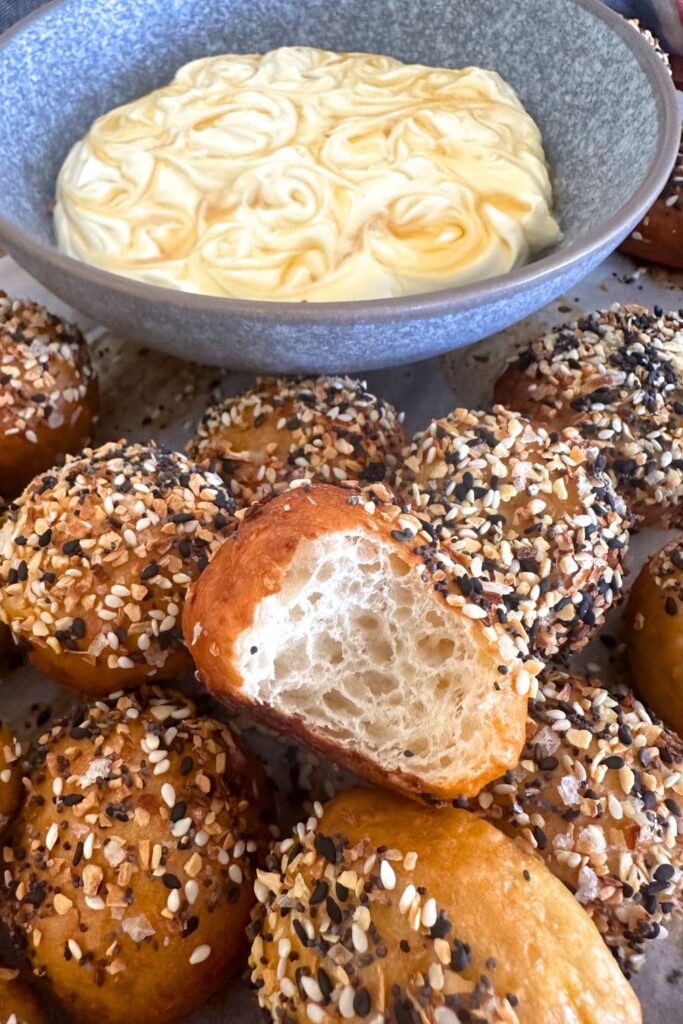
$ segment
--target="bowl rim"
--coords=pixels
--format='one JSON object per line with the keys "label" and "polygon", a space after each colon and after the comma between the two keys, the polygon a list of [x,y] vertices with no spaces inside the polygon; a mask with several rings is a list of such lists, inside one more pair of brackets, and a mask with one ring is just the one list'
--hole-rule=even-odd
{"label": "bowl rim", "polygon": [[[313,302],[227,298],[183,291],[141,281],[107,271],[62,253],[58,248],[38,241],[0,213],[0,238],[11,255],[18,253],[50,265],[53,270],[70,274],[86,283],[156,305],[171,306],[178,311],[264,320],[281,320],[293,325],[325,324],[335,320],[360,321],[379,324],[404,316],[420,319],[441,316],[505,300],[531,287],[539,287],[589,257],[598,249],[613,250],[648,210],[664,186],[674,164],[680,143],[681,121],[675,86],[661,58],[641,34],[602,0],[564,0],[568,5],[580,7],[612,28],[630,48],[653,88],[660,129],[659,145],[649,173],[634,194],[602,226],[576,242],[502,275],[463,285],[405,296],[374,299]],[[51,0],[15,24],[0,37],[0,60],[6,46],[29,26],[43,18],[56,8],[69,5],[70,0]]]}

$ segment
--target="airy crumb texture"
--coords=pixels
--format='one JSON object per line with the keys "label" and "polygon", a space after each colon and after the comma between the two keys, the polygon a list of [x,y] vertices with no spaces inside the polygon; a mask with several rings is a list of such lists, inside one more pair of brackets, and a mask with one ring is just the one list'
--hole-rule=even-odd
{"label": "airy crumb texture", "polygon": [[29,641],[36,666],[62,683],[91,692],[111,692],[121,686],[131,686],[152,675],[169,678],[188,663],[179,622],[187,585],[198,576],[234,525],[234,504],[215,474],[200,471],[187,457],[151,443],[148,447],[121,441],[91,450],[36,478],[12,507],[9,518],[0,532],[0,617],[11,626],[15,639]]}
{"label": "airy crumb texture", "polygon": [[477,628],[468,618],[458,618],[418,581],[415,569],[390,546],[362,530],[336,532],[298,545],[278,593],[264,598],[257,606],[252,627],[239,635],[236,647],[237,665],[245,681],[244,695],[293,718],[351,752],[369,753],[390,772],[405,771],[418,775],[429,790],[437,792],[450,784],[455,763],[475,765],[486,775],[492,770],[481,750],[489,750],[494,760],[503,755],[495,732],[499,697],[490,677],[497,672],[485,645],[477,642]]}
{"label": "airy crumb texture", "polygon": [[504,1024],[551,1024],[558,1021],[558,1006],[563,1007],[562,1019],[594,1024],[640,1023],[638,1002],[585,913],[536,859],[522,853],[499,832],[464,811],[426,809],[379,790],[357,790],[343,794],[296,827],[292,836],[273,846],[265,871],[258,872],[250,965],[260,1004],[274,1021],[295,1024],[336,1024],[351,1019],[377,1024]]}
{"label": "airy crumb texture", "polygon": [[191,457],[203,463],[206,459],[221,476],[239,506],[245,506],[294,479],[308,479],[326,483],[391,481],[405,440],[401,424],[402,418],[391,405],[368,392],[365,382],[345,377],[320,377],[316,378],[259,378],[254,388],[208,408],[188,449]]}
{"label": "airy crumb texture", "polygon": [[589,913],[627,976],[640,968],[648,941],[667,934],[666,921],[683,910],[683,822],[680,802],[683,796],[683,742],[647,711],[624,686],[611,693],[596,681],[589,682],[557,670],[542,676],[538,696],[531,701],[527,743],[519,765],[488,787],[471,806],[528,849],[535,850],[552,872],[566,884]]}
{"label": "airy crumb texture", "polygon": [[178,694],[145,688],[133,695],[119,695],[75,711],[69,719],[59,718],[48,727],[33,751],[25,804],[3,845],[4,889],[0,913],[25,948],[35,972],[48,978],[59,1001],[78,1019],[117,1022],[174,1020],[201,1005],[241,964],[253,894],[256,855],[261,842],[262,778],[223,723],[197,716],[194,706]]}
{"label": "airy crumb texture", "polygon": [[34,302],[13,300],[0,290],[0,490],[6,498],[14,498],[34,475],[53,464],[59,455],[79,450],[88,440],[98,403],[97,385],[87,344],[78,328],[59,319]]}
{"label": "airy crumb texture", "polygon": [[565,647],[573,651],[582,647],[603,621],[606,611],[621,597],[623,557],[628,539],[626,512],[604,472],[604,460],[594,448],[586,447],[578,430],[552,431],[500,406],[489,413],[458,409],[415,436],[399,474],[399,488],[429,526],[442,549],[454,558],[457,586],[470,604],[480,608],[487,622],[496,622],[505,630],[522,658],[533,653],[545,658]]}
{"label": "airy crumb texture", "polygon": [[570,425],[577,427],[588,441],[600,449],[606,470],[631,511],[648,525],[681,526],[680,504],[683,499],[683,313],[665,313],[657,306],[652,313],[640,305],[615,306],[562,326],[531,342],[497,382],[496,399],[558,429]]}
{"label": "airy crumb texture", "polygon": [[524,741],[527,696],[541,662],[522,659],[506,628],[462,595],[454,578],[456,564],[438,549],[421,520],[405,511],[381,483],[356,493],[340,488],[305,483],[248,510],[235,537],[227,541],[189,594],[183,617],[184,634],[202,681],[216,697],[310,743],[353,770],[411,793],[449,799],[478,793],[482,786],[515,763]]}
{"label": "airy crumb texture", "polygon": [[47,1024],[47,1018],[36,995],[28,985],[20,978],[18,970],[0,966],[0,1021],[4,1024]]}

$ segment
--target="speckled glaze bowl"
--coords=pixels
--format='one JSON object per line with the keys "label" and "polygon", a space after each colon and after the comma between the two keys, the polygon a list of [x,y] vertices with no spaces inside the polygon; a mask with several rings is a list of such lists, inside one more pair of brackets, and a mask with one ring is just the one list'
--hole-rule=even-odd
{"label": "speckled glaze bowl", "polygon": [[[110,328],[182,357],[235,368],[284,372],[364,370],[425,358],[474,342],[517,321],[562,293],[606,256],[631,231],[661,189],[674,160],[680,132],[674,89],[660,60],[637,32],[597,0],[337,0],[138,0],[56,0],[0,39],[0,241],[15,259],[57,295]],[[263,51],[284,44],[313,45],[329,49],[385,52],[406,61],[449,66],[476,64],[497,70],[509,81],[540,126],[553,172],[556,201],[564,237],[554,249],[531,264],[485,282],[412,297],[370,301],[298,304],[223,299],[193,295],[128,280],[63,256],[55,246],[51,214],[56,175],[67,152],[96,116],[169,80],[180,65],[199,56],[232,51]]]}

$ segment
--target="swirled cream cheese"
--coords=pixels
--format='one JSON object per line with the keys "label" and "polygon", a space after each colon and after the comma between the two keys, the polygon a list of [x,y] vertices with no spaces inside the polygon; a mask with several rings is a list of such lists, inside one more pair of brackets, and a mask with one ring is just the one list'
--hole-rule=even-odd
{"label": "swirled cream cheese", "polygon": [[250,299],[303,301],[358,300],[424,292],[502,274],[559,238],[559,227],[552,214],[552,191],[539,130],[512,90],[497,73],[473,67],[457,70],[404,64],[390,57],[358,53],[342,54],[304,47],[285,47],[260,55],[224,55],[197,60],[181,68],[170,84],[100,117],[67,156],[58,178],[55,224],[59,244],[67,254],[122,275],[191,292]]}

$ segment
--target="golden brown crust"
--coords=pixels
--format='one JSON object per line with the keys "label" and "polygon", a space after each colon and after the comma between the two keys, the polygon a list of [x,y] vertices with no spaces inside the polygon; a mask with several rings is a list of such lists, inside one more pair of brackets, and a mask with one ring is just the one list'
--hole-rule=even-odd
{"label": "golden brown crust", "polygon": [[179,695],[152,688],[94,704],[69,719],[58,719],[41,738],[30,775],[30,795],[4,843],[5,891],[0,912],[11,928],[23,938],[35,972],[47,976],[59,1001],[80,1020],[107,1022],[175,1020],[198,1007],[244,963],[245,931],[253,901],[255,861],[262,838],[263,777],[254,762],[239,748],[226,725],[196,715],[193,705]]}
{"label": "golden brown crust", "polygon": [[683,318],[675,312],[667,313],[657,306],[652,313],[638,305],[614,306],[554,329],[529,343],[497,381],[495,399],[557,429],[575,426],[590,444],[600,449],[600,462],[632,514],[646,526],[680,526],[683,497]]}
{"label": "golden brown crust", "polygon": [[290,1019],[297,1024],[335,1024],[345,1019],[347,1006],[371,1022],[379,1011],[404,1024],[457,1024],[459,1011],[472,1009],[472,1020],[551,1024],[580,1019],[583,1024],[635,1024],[641,1020],[639,1004],[591,922],[563,887],[535,858],[521,852],[499,832],[462,810],[421,808],[384,792],[357,790],[340,795],[289,839],[274,847],[265,872],[260,872],[256,888],[261,907],[256,915],[251,963],[261,1005],[269,1009],[273,1020]]}
{"label": "golden brown crust", "polygon": [[86,341],[77,327],[60,320],[35,303],[11,300],[0,290],[0,487],[5,498],[14,498],[34,476],[55,463],[60,456],[79,450],[88,442],[98,407],[98,388]]}
{"label": "golden brown crust", "polygon": [[561,648],[580,649],[593,634],[611,605],[620,599],[622,559],[628,538],[625,510],[596,461],[597,451],[586,446],[576,430],[554,431],[497,405],[490,414],[459,408],[415,436],[399,471],[398,485],[429,523],[442,548],[467,563],[467,571],[458,581],[469,601],[489,607],[489,617],[507,625],[521,656],[537,655],[546,659]]}
{"label": "golden brown crust", "polygon": [[683,134],[677,159],[666,186],[651,208],[629,236],[620,245],[620,250],[639,259],[660,264],[678,270],[683,269]]}
{"label": "golden brown crust", "polygon": [[626,613],[626,625],[629,655],[629,665],[635,687],[650,707],[679,733],[683,735],[683,541],[679,539],[671,542],[653,556],[642,569],[631,590]]}
{"label": "golden brown crust", "polygon": [[0,721],[0,833],[4,830],[8,823],[14,816],[18,809],[22,797],[21,766],[22,748],[20,743],[9,728]]}
{"label": "golden brown crust", "polygon": [[683,745],[677,736],[654,720],[631,692],[622,686],[609,693],[600,683],[552,670],[541,675],[538,697],[531,701],[527,741],[518,766],[487,787],[470,805],[527,850],[535,851],[545,864],[575,895],[589,913],[627,976],[640,968],[648,941],[661,935],[672,915],[683,911],[683,828],[679,802],[683,796]]}
{"label": "golden brown crust", "polygon": [[152,443],[146,446],[124,442],[106,444],[36,478],[11,508],[9,519],[0,531],[0,618],[11,625],[15,639],[30,643],[32,659],[39,669],[63,684],[90,693],[109,693],[151,678],[170,679],[190,666],[180,630],[180,615],[188,582],[197,577],[234,526],[234,505],[216,475],[202,471],[184,456]]}
{"label": "golden brown crust", "polygon": [[[300,486],[252,508],[241,523],[236,536],[223,546],[186,598],[182,629],[202,682],[214,696],[262,720],[266,724],[292,733],[342,764],[378,782],[394,785],[413,794],[424,792],[424,785],[408,770],[388,774],[370,760],[306,729],[304,724],[244,695],[243,680],[236,663],[235,640],[253,623],[256,607],[265,596],[278,592],[300,541],[338,530],[365,529],[393,547],[408,564],[425,566],[425,586],[434,586],[435,599],[464,617],[464,626],[472,631],[472,641],[486,653],[499,697],[494,726],[499,742],[498,762],[503,768],[514,762],[523,740],[526,690],[520,692],[513,666],[502,676],[498,669],[501,660],[495,631],[463,613],[464,599],[451,593],[453,585],[436,560],[437,553],[427,536],[403,534],[408,520],[387,490],[380,487],[359,493],[326,485]],[[450,785],[430,790],[437,798],[477,792],[492,774],[466,774],[455,767]]]}
{"label": "golden brown crust", "polygon": [[221,476],[239,506],[243,507],[296,479],[336,484],[346,481],[391,482],[405,441],[400,417],[391,405],[368,392],[365,382],[338,376],[311,378],[259,378],[254,387],[208,408],[188,449],[190,456],[203,464],[206,460]]}
{"label": "golden brown crust", "polygon": [[47,1017],[43,1010],[37,997],[30,987],[21,980],[18,970],[0,966],[0,1024],[43,1024],[47,1024]]}

